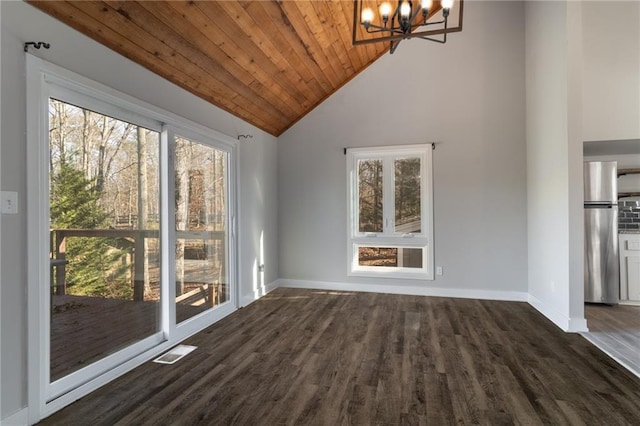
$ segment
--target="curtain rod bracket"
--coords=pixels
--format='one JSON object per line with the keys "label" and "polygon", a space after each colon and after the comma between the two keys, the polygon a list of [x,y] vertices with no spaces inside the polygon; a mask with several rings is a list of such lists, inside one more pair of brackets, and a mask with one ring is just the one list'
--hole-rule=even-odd
{"label": "curtain rod bracket", "polygon": [[28,53],[29,47],[29,46],[33,46],[35,49],[39,49],[42,47],[46,48],[44,49],[48,49],[50,48],[50,44],[45,42],[40,41],[38,42],[29,41],[24,43],[24,51]]}
{"label": "curtain rod bracket", "polygon": [[253,135],[249,134],[241,134],[237,136],[237,139],[240,140],[242,138],[246,139],[253,138]]}

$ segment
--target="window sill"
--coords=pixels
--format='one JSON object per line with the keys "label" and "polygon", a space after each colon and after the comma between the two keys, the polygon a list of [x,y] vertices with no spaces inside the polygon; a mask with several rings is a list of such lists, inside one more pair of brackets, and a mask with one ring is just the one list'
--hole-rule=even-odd
{"label": "window sill", "polygon": [[379,270],[380,266],[374,270],[363,270],[361,269],[348,271],[347,276],[372,278],[391,279],[400,279],[423,280],[428,280],[432,281],[435,280],[433,272],[427,272],[422,270],[413,272],[414,271],[398,270],[398,268],[393,268],[393,270]]}

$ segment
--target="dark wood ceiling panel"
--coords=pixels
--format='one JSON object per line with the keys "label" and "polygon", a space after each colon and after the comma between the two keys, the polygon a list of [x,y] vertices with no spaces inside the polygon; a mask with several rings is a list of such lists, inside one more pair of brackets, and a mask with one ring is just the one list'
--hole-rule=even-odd
{"label": "dark wood ceiling panel", "polygon": [[354,47],[351,43],[353,8],[352,1],[313,0],[309,1],[274,0],[254,1],[227,0],[223,1],[28,1],[34,6],[170,81],[273,135],[278,136],[388,50],[387,44],[373,44]]}

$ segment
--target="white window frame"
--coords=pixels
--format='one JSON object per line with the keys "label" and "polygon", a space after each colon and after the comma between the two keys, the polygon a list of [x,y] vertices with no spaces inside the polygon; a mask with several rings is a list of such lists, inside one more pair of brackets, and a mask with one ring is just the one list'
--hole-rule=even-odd
{"label": "white window frame", "polygon": [[[141,101],[27,53],[27,140],[28,306],[28,383],[29,423],[34,423],[123,374],[157,356],[186,338],[227,316],[238,308],[238,244],[236,224],[238,193],[238,140]],[[49,230],[49,173],[48,104],[51,97],[160,132],[161,274],[162,279],[161,320],[159,332],[51,383],[49,375],[49,323],[47,319],[50,310],[48,250]],[[168,285],[175,273],[175,250],[173,246],[173,194],[170,190],[173,159],[171,153],[176,133],[228,153],[227,184],[228,214],[228,272],[230,296],[229,301],[197,315],[179,324],[175,323],[175,286]]]}
{"label": "white window frame", "polygon": [[[347,220],[348,232],[347,244],[348,262],[348,276],[434,280],[433,207],[433,175],[432,144],[417,144],[415,145],[405,145],[347,149],[347,196],[348,216]],[[395,185],[394,160],[408,157],[421,159],[421,232],[417,233],[400,234],[395,232]],[[359,197],[358,160],[383,160],[383,232],[359,232]],[[360,246],[373,247],[410,248],[422,249],[422,268],[371,266],[358,265],[358,250]]]}

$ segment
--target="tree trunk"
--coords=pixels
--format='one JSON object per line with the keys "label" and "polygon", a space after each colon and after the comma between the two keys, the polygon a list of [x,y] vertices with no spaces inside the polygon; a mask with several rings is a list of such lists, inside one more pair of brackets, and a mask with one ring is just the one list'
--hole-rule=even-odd
{"label": "tree trunk", "polygon": [[[147,151],[146,130],[137,126],[137,152],[138,174],[138,180],[137,184],[138,188],[137,213],[138,230],[148,230],[148,190],[147,167]],[[143,267],[144,293],[146,299],[151,294],[149,271],[148,242],[144,237],[140,246],[143,251],[144,264]]]}
{"label": "tree trunk", "polygon": [[88,110],[82,109],[83,117],[82,145],[81,152],[82,150],[81,166],[86,176],[89,176],[89,154],[90,150],[89,143],[89,127],[90,113]]}
{"label": "tree trunk", "polygon": [[[187,230],[188,217],[189,191],[189,179],[190,151],[189,146],[190,142],[186,141],[177,140],[175,150],[175,199],[176,209],[175,213],[176,227],[176,231]],[[176,295],[181,295],[184,291],[184,266],[185,240],[180,238],[176,238]]]}

